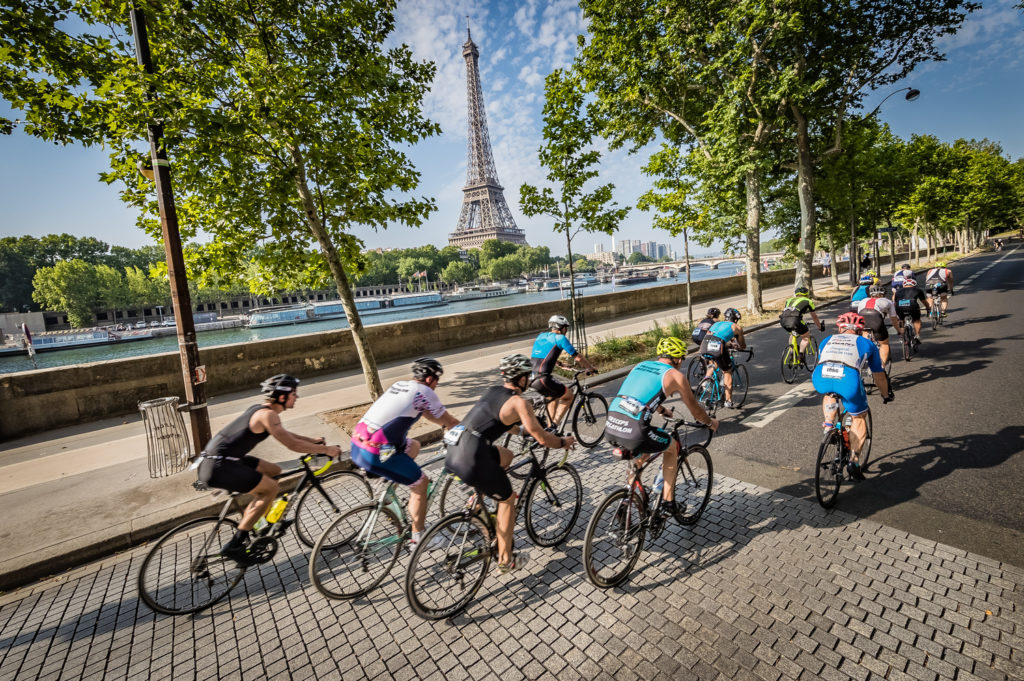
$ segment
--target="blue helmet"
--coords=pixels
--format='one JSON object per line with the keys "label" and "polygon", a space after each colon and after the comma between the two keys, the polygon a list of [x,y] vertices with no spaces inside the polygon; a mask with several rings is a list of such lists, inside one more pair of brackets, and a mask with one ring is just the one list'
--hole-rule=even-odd
{"label": "blue helmet", "polygon": [[873,278],[870,274],[865,274],[860,277],[860,283],[863,284],[869,284],[873,283]]}

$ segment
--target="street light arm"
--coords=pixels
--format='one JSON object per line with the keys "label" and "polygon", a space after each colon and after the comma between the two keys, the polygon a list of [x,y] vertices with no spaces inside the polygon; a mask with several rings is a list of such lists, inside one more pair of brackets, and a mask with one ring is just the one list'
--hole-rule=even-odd
{"label": "street light arm", "polygon": [[877,113],[885,102],[890,98],[899,92],[908,91],[906,98],[908,101],[912,101],[920,95],[919,91],[909,86],[895,90],[888,95],[869,113],[861,117],[861,119],[869,118]]}

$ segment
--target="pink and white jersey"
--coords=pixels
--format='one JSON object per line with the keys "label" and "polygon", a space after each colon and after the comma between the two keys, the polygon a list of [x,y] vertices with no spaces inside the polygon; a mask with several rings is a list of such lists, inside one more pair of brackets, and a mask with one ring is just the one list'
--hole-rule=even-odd
{"label": "pink and white jersey", "polygon": [[437,394],[428,386],[412,380],[403,380],[392,385],[381,397],[376,400],[360,421],[370,433],[382,429],[389,443],[398,445],[404,442],[408,431],[425,411],[435,418],[440,418],[446,411]]}

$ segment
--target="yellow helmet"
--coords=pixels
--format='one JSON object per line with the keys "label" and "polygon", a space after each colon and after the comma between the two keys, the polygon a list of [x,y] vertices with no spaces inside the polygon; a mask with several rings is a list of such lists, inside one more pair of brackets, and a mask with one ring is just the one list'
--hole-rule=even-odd
{"label": "yellow helmet", "polygon": [[675,337],[669,336],[660,340],[657,346],[657,352],[659,356],[665,356],[675,358],[683,357],[686,353],[686,346],[681,340]]}

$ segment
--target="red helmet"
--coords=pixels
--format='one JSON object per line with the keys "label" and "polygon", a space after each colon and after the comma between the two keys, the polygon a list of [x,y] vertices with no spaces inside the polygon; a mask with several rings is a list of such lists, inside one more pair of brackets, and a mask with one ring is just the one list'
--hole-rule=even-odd
{"label": "red helmet", "polygon": [[865,328],[865,320],[860,314],[849,312],[839,316],[836,322],[839,329],[842,330],[850,328],[861,330]]}

